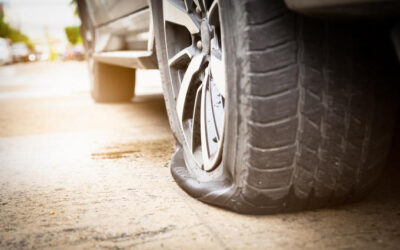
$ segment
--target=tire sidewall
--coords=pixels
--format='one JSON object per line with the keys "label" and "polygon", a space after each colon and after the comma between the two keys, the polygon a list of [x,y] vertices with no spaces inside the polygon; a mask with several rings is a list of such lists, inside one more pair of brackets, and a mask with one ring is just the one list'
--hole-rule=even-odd
{"label": "tire sidewall", "polygon": [[243,165],[245,158],[243,154],[246,143],[245,141],[246,128],[241,117],[246,112],[245,99],[241,97],[241,86],[245,86],[247,81],[245,72],[246,68],[244,61],[245,56],[244,51],[244,46],[246,46],[246,39],[245,32],[243,32],[245,14],[240,1],[219,0],[220,16],[222,27],[222,36],[225,65],[225,73],[227,85],[226,101],[225,105],[226,123],[224,139],[223,158],[222,163],[224,167],[224,175],[229,177],[236,186],[240,182],[239,177],[244,171]]}

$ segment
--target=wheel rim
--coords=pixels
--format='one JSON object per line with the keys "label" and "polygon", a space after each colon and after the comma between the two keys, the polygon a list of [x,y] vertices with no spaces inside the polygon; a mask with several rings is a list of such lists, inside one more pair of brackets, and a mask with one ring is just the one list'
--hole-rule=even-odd
{"label": "wheel rim", "polygon": [[163,0],[163,10],[165,25],[165,37],[168,59],[168,67],[171,79],[171,85],[176,103],[176,109],[179,122],[189,154],[200,168],[206,171],[213,171],[221,163],[225,123],[225,99],[226,93],[225,68],[223,60],[221,34],[221,28],[219,16],[219,6],[217,0]]}

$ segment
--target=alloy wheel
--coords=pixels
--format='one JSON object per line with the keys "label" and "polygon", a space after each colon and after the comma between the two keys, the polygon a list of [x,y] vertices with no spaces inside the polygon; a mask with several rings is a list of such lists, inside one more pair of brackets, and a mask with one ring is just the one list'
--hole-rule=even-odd
{"label": "alloy wheel", "polygon": [[163,0],[163,10],[165,25],[165,37],[168,59],[168,67],[171,79],[171,85],[176,103],[177,116],[184,138],[188,154],[200,168],[206,171],[212,171],[221,163],[225,121],[225,99],[226,91],[225,70],[223,55],[218,1],[196,0]]}

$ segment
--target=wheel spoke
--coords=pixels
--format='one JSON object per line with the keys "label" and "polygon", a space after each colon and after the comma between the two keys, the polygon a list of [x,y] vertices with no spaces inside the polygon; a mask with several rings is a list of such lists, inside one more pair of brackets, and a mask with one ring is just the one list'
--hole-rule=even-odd
{"label": "wheel spoke", "polygon": [[224,98],[226,94],[225,91],[226,91],[225,86],[225,71],[223,63],[221,59],[217,57],[212,55],[210,61],[210,63],[211,73],[215,81],[215,83],[220,93]]}
{"label": "wheel spoke", "polygon": [[218,13],[215,11],[218,11],[218,1],[216,0],[214,0],[209,9],[207,13],[207,17],[210,21],[214,16],[214,15]]}
{"label": "wheel spoke", "polygon": [[[203,164],[203,170],[210,171],[214,169],[217,165],[221,158],[222,154],[224,126],[225,119],[223,111],[215,115],[213,108],[215,104],[212,100],[212,80],[210,76],[210,71],[206,69],[206,77],[203,81],[202,86],[201,109],[201,119],[200,123],[201,139],[202,152]],[[220,118],[220,122],[217,123],[214,118]],[[221,131],[216,127],[221,126]]]}
{"label": "wheel spoke", "polygon": [[[222,57],[220,51],[212,45],[211,51],[210,64],[211,74],[220,93],[224,98],[226,94],[225,91],[226,91],[225,86],[225,69]],[[216,37],[212,39],[211,44],[215,43],[216,39]]]}
{"label": "wheel spoke", "polygon": [[[211,90],[212,88],[211,83],[210,73],[209,69],[206,69],[206,75],[203,81],[202,86],[200,116],[201,122],[200,120],[201,142],[202,147],[203,169],[209,171],[215,168],[217,163],[221,159],[222,151],[223,135],[222,137],[223,130],[219,132],[221,136],[218,138],[216,125],[213,115],[213,111],[212,94]],[[223,127],[224,121],[224,112],[220,117]]]}
{"label": "wheel spoke", "polygon": [[191,143],[192,141],[192,152],[194,152],[197,147],[201,144],[200,133],[200,120],[201,110],[200,112],[201,106],[201,100],[202,86],[200,86],[197,91],[196,93],[194,105],[194,110],[192,120],[192,129],[191,134],[192,132],[192,138]]}
{"label": "wheel spoke", "polygon": [[204,167],[208,164],[208,160],[210,155],[207,138],[206,109],[206,95],[209,79],[209,72],[207,69],[205,77],[202,84],[201,108],[201,121],[200,125],[201,135],[201,141],[202,147],[203,161]]}
{"label": "wheel spoke", "polygon": [[168,61],[169,66],[171,67],[175,67],[179,68],[180,67],[185,66],[188,64],[195,54],[195,48],[192,46],[190,46],[180,51],[170,59]]}
{"label": "wheel spoke", "polygon": [[201,1],[197,0],[193,0],[193,1],[196,5],[196,6],[202,10],[203,11],[205,11],[204,6],[206,6],[202,4],[204,3],[200,0]]}
{"label": "wheel spoke", "polygon": [[220,134],[221,134],[219,121],[222,119],[217,119],[223,116],[223,109],[222,98],[216,93],[212,90],[215,90],[215,88],[212,88],[213,82],[210,81],[210,89],[209,87],[210,95],[210,100],[212,108],[211,109],[212,114],[209,114],[212,116],[213,122],[213,127],[215,131],[217,139],[219,140],[221,138]]}
{"label": "wheel spoke", "polygon": [[180,87],[178,96],[177,101],[177,112],[181,123],[182,125],[182,122],[184,111],[186,101],[188,97],[188,92],[191,86],[190,86],[193,81],[192,82],[193,77],[200,69],[202,64],[205,57],[204,54],[199,54],[194,57],[193,58],[188,67],[184,76]]}
{"label": "wheel spoke", "polygon": [[184,0],[185,6],[186,11],[188,12],[192,9],[189,8],[192,6],[193,2],[193,0]]}
{"label": "wheel spoke", "polygon": [[194,34],[199,33],[200,25],[196,18],[192,15],[187,12],[185,4],[180,1],[174,0],[164,0],[163,3],[163,12],[165,21],[167,21],[186,27],[188,31],[192,34]]}

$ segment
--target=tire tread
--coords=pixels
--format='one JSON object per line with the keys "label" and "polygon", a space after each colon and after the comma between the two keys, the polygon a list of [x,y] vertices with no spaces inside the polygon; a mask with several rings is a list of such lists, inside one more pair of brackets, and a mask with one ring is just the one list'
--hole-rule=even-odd
{"label": "tire tread", "polygon": [[[351,29],[326,22],[300,17],[295,18],[292,13],[282,11],[286,6],[279,6],[279,1],[254,0],[244,2],[248,17],[246,29],[249,42],[247,47],[249,88],[242,90],[248,101],[249,114],[244,116],[247,121],[247,150],[246,165],[241,184],[243,200],[257,213],[274,208],[274,212],[291,211],[306,207],[315,208],[340,203],[366,192],[375,182],[384,163],[390,144],[394,112],[387,109],[393,102],[376,109],[376,88],[379,82],[374,72],[374,64],[363,63],[366,58],[363,54],[355,55],[353,52],[359,37],[350,33]],[[267,11],[263,14],[255,7],[261,5],[272,5],[277,11]],[[387,110],[384,121],[377,118],[381,110]],[[354,72],[358,64],[369,66]],[[272,38],[268,39],[269,31],[274,32]]]}

